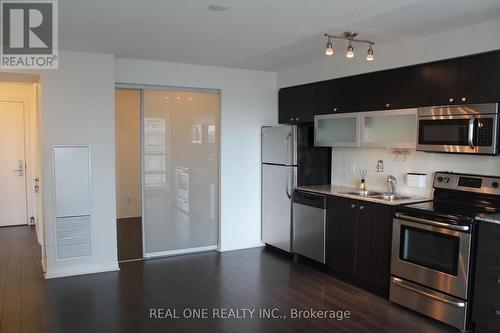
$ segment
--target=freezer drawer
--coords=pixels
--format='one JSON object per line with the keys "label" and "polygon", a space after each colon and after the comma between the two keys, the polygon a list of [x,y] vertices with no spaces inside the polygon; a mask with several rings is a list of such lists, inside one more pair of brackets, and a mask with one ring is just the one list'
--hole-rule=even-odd
{"label": "freezer drawer", "polygon": [[319,262],[325,263],[325,245],[326,223],[326,199],[324,196],[298,191],[294,191],[293,214],[293,252],[304,256]]}
{"label": "freezer drawer", "polygon": [[291,195],[293,188],[293,181],[295,174],[296,167],[291,167],[262,164],[262,214],[261,218],[262,226],[262,242],[276,247],[291,253]]}

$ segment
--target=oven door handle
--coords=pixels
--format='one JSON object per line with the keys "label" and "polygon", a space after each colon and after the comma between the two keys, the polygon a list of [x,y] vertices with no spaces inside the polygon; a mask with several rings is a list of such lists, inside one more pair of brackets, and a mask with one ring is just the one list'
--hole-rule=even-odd
{"label": "oven door handle", "polygon": [[466,306],[464,302],[458,302],[447,299],[434,295],[430,293],[416,288],[407,284],[402,280],[398,278],[392,278],[392,283],[400,287],[414,292],[425,296],[444,303],[447,304],[458,307],[462,308]]}
{"label": "oven door handle", "polygon": [[467,231],[470,229],[469,226],[464,226],[454,225],[437,221],[419,218],[413,217],[400,213],[396,213],[395,216],[400,219],[403,220],[430,225],[433,226],[442,227],[448,229],[460,231]]}
{"label": "oven door handle", "polygon": [[476,148],[474,144],[474,127],[477,117],[473,116],[474,117],[471,117],[469,121],[468,136],[468,143],[470,147],[470,148],[474,149]]}

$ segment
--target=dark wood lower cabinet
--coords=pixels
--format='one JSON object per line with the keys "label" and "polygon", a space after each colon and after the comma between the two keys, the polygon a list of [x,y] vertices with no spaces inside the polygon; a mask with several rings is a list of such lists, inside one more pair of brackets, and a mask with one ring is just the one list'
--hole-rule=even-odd
{"label": "dark wood lower cabinet", "polygon": [[478,244],[476,264],[476,269],[475,284],[472,315],[476,333],[500,332],[500,225],[491,223],[481,223],[479,227]]}
{"label": "dark wood lower cabinet", "polygon": [[327,263],[333,274],[345,279],[361,287],[381,295],[387,298],[389,289],[392,229],[392,221],[393,211],[392,206],[378,204],[338,197],[330,197],[328,201],[327,220]]}

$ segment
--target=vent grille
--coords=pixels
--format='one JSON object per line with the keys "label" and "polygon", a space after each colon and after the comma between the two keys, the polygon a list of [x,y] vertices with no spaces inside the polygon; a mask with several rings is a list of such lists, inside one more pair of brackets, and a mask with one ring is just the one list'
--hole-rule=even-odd
{"label": "vent grille", "polygon": [[56,253],[57,259],[63,259],[83,257],[91,255],[91,244],[90,221],[90,216],[79,216],[77,217],[66,217],[56,218]]}

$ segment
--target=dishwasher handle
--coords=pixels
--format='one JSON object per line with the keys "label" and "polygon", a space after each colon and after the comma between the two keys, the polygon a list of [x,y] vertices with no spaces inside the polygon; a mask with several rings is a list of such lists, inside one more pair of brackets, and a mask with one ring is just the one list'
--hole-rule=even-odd
{"label": "dishwasher handle", "polygon": [[294,191],[293,202],[297,204],[301,204],[306,206],[317,207],[315,208],[325,209],[326,207],[326,196],[322,195],[315,194],[307,192],[299,191]]}

